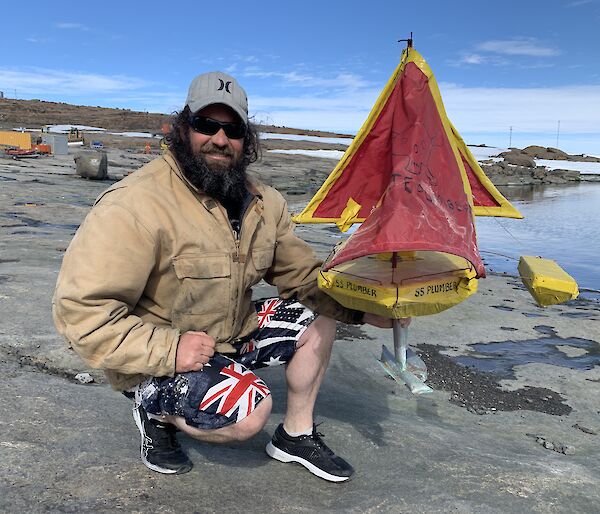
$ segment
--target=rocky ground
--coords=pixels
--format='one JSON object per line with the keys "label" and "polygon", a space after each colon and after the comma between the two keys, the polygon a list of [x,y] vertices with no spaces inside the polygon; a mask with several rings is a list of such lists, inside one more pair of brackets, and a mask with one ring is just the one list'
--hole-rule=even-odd
{"label": "rocky ground", "polygon": [[[154,157],[133,148],[107,148],[110,181],[96,182],[76,177],[73,155],[25,160],[0,159],[0,361],[2,405],[0,420],[0,510],[7,512],[267,512],[568,512],[595,513],[600,502],[598,445],[600,426],[600,305],[583,300],[543,309],[536,306],[517,278],[493,275],[481,282],[479,293],[460,305],[439,315],[415,319],[410,329],[410,342],[428,364],[432,395],[412,396],[404,386],[386,377],[377,360],[383,344],[392,345],[390,332],[366,326],[340,326],[330,369],[317,403],[317,418],[328,443],[357,467],[356,478],[345,484],[329,484],[310,475],[302,468],[271,461],[263,449],[285,409],[285,383],[280,368],[260,373],[273,390],[275,409],[264,431],[248,443],[215,447],[181,439],[196,466],[189,474],[174,478],[153,473],[140,464],[138,436],[127,400],[109,389],[99,371],[87,368],[54,331],[50,313],[50,299],[63,253],[96,196],[111,183]],[[263,161],[252,168],[256,175],[281,189],[297,213],[332,168],[332,160],[265,153]],[[323,257],[340,238],[336,228],[321,226],[299,226],[296,231]],[[271,291],[261,284],[257,296]]]}

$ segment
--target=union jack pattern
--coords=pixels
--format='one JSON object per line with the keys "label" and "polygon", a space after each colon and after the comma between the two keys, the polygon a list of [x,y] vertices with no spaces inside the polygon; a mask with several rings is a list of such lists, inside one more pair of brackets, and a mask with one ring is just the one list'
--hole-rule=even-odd
{"label": "union jack pattern", "polygon": [[314,313],[295,300],[285,300],[270,298],[255,302],[259,328],[248,336],[233,343],[236,354],[215,354],[200,372],[177,373],[174,377],[154,377],[139,385],[143,406],[148,413],[159,415],[164,414],[183,416],[189,425],[203,429],[218,429],[240,421],[250,414],[263,399],[270,394],[269,388],[252,370],[286,363],[293,357],[298,340],[316,317]]}
{"label": "union jack pattern", "polygon": [[256,347],[256,343],[257,342],[252,339],[248,341],[244,343],[243,343],[240,349],[240,354],[242,355],[249,352],[253,351]]}
{"label": "union jack pattern", "polygon": [[272,317],[275,315],[277,307],[281,305],[282,301],[275,299],[265,301],[261,308],[257,313],[258,319],[258,327],[261,328],[270,322]]}
{"label": "union jack pattern", "polygon": [[236,421],[240,421],[253,411],[255,406],[259,402],[257,396],[264,398],[269,394],[269,390],[265,383],[253,373],[240,364],[235,362],[221,369],[220,373],[228,378],[210,388],[207,392],[199,406],[199,410],[204,410],[215,402],[219,402],[216,413],[229,417],[237,410]]}

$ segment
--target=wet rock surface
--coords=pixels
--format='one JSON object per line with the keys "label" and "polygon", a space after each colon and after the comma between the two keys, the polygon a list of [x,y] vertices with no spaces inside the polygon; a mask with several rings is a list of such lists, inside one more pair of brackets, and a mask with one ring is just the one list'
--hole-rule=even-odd
{"label": "wet rock surface", "polygon": [[465,408],[469,412],[480,415],[491,414],[501,411],[529,410],[541,412],[552,415],[565,415],[571,412],[572,408],[565,403],[565,399],[560,394],[546,388],[528,386],[515,390],[507,391],[502,389],[497,374],[482,372],[473,367],[458,364],[456,360],[444,355],[439,347],[425,344],[417,346],[421,350],[420,355],[427,365],[429,374],[427,382],[432,388],[450,392],[450,402]]}

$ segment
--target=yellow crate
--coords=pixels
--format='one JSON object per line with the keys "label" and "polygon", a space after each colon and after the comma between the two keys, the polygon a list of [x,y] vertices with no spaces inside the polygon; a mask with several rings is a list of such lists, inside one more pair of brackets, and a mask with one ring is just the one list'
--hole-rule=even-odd
{"label": "yellow crate", "polygon": [[579,293],[578,286],[575,280],[567,273],[553,260],[532,256],[521,256],[518,267],[519,273],[524,284],[539,305],[543,307],[560,303],[577,298]]}

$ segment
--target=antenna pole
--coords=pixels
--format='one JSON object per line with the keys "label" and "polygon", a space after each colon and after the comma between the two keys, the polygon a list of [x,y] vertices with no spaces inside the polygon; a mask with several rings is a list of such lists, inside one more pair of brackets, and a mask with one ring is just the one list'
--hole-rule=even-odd
{"label": "antenna pole", "polygon": [[558,120],[557,127],[556,145],[556,148],[558,148],[559,144],[560,125],[560,120]]}
{"label": "antenna pole", "polygon": [[511,148],[512,144],[512,134],[513,128],[514,127],[510,126],[509,133],[509,148]]}
{"label": "antenna pole", "polygon": [[407,49],[409,49],[413,47],[413,33],[411,30],[410,35],[411,36],[407,39],[401,39],[397,41],[399,42],[406,42],[407,44]]}

